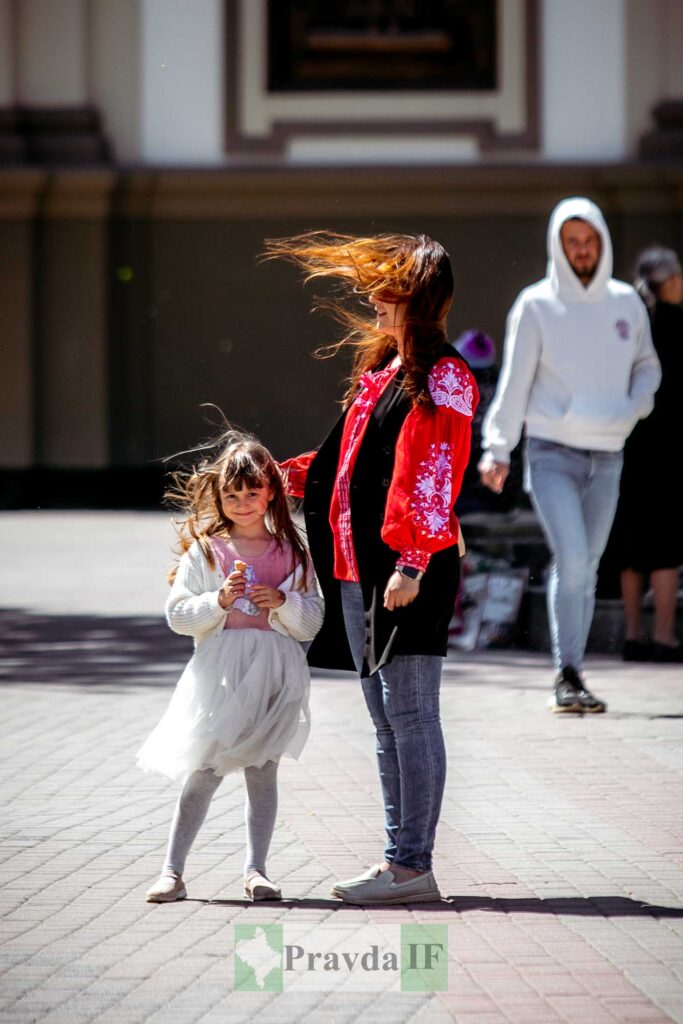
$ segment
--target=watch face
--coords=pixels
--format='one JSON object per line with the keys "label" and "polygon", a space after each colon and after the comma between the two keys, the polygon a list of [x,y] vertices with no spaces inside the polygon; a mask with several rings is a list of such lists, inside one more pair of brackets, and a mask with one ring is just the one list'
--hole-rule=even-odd
{"label": "watch face", "polygon": [[400,571],[406,577],[414,580],[418,578],[420,574],[419,570],[413,567],[409,566],[403,566]]}

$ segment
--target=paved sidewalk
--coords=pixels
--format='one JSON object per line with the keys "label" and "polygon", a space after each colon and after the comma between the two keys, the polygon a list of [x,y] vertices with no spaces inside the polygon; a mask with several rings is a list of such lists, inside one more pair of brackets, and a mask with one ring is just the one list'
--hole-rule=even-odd
{"label": "paved sidewalk", "polygon": [[[225,778],[187,866],[188,901],[170,906],[147,906],[143,894],[160,867],[176,787],[141,773],[132,765],[136,748],[161,715],[189,645],[168,632],[159,616],[170,533],[165,517],[151,514],[0,513],[0,562],[3,566],[1,772],[3,854],[0,869],[2,924],[0,1018],[4,1023],[201,1024],[375,1021],[474,1024],[586,1024],[683,1021],[683,669],[592,659],[589,682],[611,707],[607,716],[553,717],[545,708],[550,676],[546,657],[516,651],[454,656],[445,667],[442,708],[450,771],[434,858],[443,904],[368,910],[344,906],[327,895],[334,879],[351,876],[381,856],[382,819],[370,724],[354,677],[327,675],[312,680],[312,736],[299,762],[282,762],[279,817],[268,868],[288,898],[281,904],[251,906],[241,895],[243,789],[241,775]],[[318,970],[316,991],[236,992],[234,977],[234,925],[283,924],[285,937],[378,936],[409,922],[447,925],[448,989],[440,992],[359,991],[358,975],[349,977],[342,991]]]}

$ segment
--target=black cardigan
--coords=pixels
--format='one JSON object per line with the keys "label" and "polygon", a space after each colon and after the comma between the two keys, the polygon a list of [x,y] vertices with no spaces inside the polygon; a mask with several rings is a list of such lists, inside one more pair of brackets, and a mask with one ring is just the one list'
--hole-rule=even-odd
{"label": "black cardigan", "polygon": [[[350,497],[352,533],[366,611],[367,632],[363,676],[372,674],[397,655],[446,655],[449,625],[459,584],[460,562],[457,543],[433,555],[421,583],[418,597],[405,608],[389,611],[383,606],[383,594],[399,555],[380,539],[387,494],[393,472],[396,445],[402,425],[413,405],[401,386],[403,376],[400,370],[379,401],[369,420],[352,476]],[[344,627],[339,583],[333,576],[333,536],[329,521],[329,511],[335,481],[345,417],[344,413],[320,448],[308,469],[304,501],[304,512],[311,555],[325,597],[325,617],[323,625],[307,655],[311,666],[335,669],[354,670],[354,665]],[[451,346],[446,346],[436,357],[460,358]]]}

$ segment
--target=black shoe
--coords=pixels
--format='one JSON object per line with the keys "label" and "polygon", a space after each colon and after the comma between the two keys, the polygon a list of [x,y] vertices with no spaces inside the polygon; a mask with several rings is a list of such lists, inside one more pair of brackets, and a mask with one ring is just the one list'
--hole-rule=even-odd
{"label": "black shoe", "polygon": [[655,642],[652,645],[650,661],[654,662],[663,663],[683,663],[683,644],[677,644],[672,646]]}
{"label": "black shoe", "polygon": [[602,713],[606,711],[607,707],[606,703],[598,698],[583,686],[578,695],[583,712],[592,713]]}
{"label": "black shoe", "polygon": [[647,640],[642,640],[626,639],[622,649],[622,658],[624,661],[639,662],[643,662],[651,660],[653,655],[653,645],[651,641]]}
{"label": "black shoe", "polygon": [[606,711],[606,704],[600,700],[587,690],[579,673],[571,666],[565,666],[557,677],[553,696],[550,700],[549,705],[552,711],[560,713],[600,713]]}

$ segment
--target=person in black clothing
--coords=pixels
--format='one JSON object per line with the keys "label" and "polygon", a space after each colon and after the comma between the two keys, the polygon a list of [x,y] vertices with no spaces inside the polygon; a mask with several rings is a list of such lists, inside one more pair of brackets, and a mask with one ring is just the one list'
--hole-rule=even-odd
{"label": "person in black clothing", "polygon": [[357,670],[377,738],[377,758],[384,803],[387,841],[383,860],[358,877],[336,883],[332,894],[352,904],[430,902],[441,898],[432,870],[432,853],[445,782],[446,758],[439,708],[441,670],[459,578],[458,521],[453,509],[470,453],[471,422],[477,406],[477,384],[464,359],[447,343],[446,318],[454,292],[450,259],[441,245],[425,235],[383,235],[366,238],[314,232],[304,236],[268,242],[267,254],[292,261],[311,278],[333,278],[354,301],[365,301],[365,312],[335,301],[326,305],[347,328],[355,358],[341,418],[318,450],[281,463],[290,495],[302,496],[311,555],[325,598],[325,622],[307,654],[312,666]]}
{"label": "person in black clothing", "polygon": [[[683,371],[683,272],[675,251],[659,246],[651,246],[641,253],[637,263],[636,288],[648,307],[651,316],[653,341],[662,367],[662,380],[651,415],[638,423],[626,444],[619,501],[610,548],[612,562],[620,568],[621,590],[625,608],[626,636],[623,652],[624,660],[683,662],[683,646],[677,642],[674,631],[680,567],[683,563],[683,539],[677,474],[672,471],[672,445],[676,449],[682,426],[680,390]],[[645,580],[649,575],[654,597],[654,632],[651,640],[644,636],[642,625],[642,602]]]}

